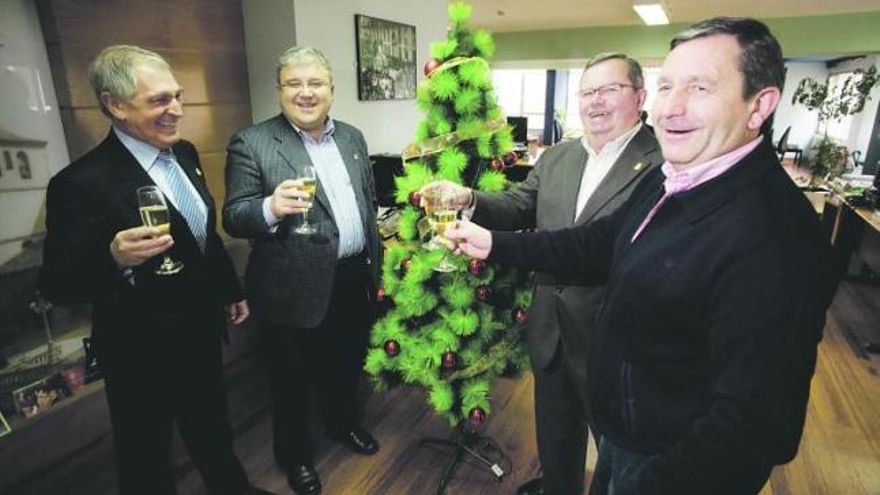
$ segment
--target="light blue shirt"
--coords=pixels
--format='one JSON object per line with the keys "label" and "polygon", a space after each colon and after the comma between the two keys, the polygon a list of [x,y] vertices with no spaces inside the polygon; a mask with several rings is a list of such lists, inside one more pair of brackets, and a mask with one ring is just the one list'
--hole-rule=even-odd
{"label": "light blue shirt", "polygon": [[[310,134],[290,123],[300,136],[317,174],[319,183],[328,199],[339,233],[339,245],[337,255],[339,259],[353,256],[363,252],[365,245],[365,235],[360,211],[352,183],[343,159],[333,137],[335,127],[332,119],[328,119],[323,132],[317,141]],[[273,232],[280,220],[272,214],[270,206],[271,196],[263,200],[263,216]]]}
{"label": "light blue shirt", "polygon": [[[179,204],[166,180],[164,171],[159,167],[155,166],[158,155],[161,150],[149,144],[133,138],[117,127],[113,126],[113,130],[116,135],[125,148],[133,155],[136,160],[159,188],[168,200],[180,211]],[[207,207],[193,184],[187,179],[185,183],[192,197],[196,199],[195,204],[200,210],[205,219],[207,216]]]}

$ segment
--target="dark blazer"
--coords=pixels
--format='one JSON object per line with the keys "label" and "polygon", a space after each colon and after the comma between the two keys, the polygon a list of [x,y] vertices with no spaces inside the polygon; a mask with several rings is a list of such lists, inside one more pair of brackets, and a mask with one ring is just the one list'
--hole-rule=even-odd
{"label": "dark blazer", "polygon": [[[580,139],[556,145],[545,152],[525,181],[513,188],[500,194],[476,193],[476,207],[472,219],[475,223],[499,230],[514,230],[535,227],[539,230],[552,230],[587,223],[613,212],[627,199],[635,186],[648,170],[660,165],[663,161],[658,144],[653,134],[643,127],[632,139],[614,165],[589,199],[577,219],[573,218],[582,175],[588,155]],[[528,347],[533,364],[543,368],[549,364],[555,353],[559,339],[563,339],[567,357],[578,374],[583,373],[588,336],[594,325],[595,316],[604,295],[604,288],[581,279],[539,272],[533,300],[526,323]]]}
{"label": "dark blazer", "polygon": [[[232,138],[227,150],[226,175],[227,196],[223,213],[223,226],[233,236],[253,239],[245,281],[250,303],[260,317],[278,325],[310,328],[319,325],[327,312],[336,268],[339,234],[325,190],[319,179],[315,205],[309,213],[309,221],[317,227],[319,233],[309,236],[296,234],[293,230],[301,221],[301,215],[292,215],[282,221],[275,232],[271,232],[264,219],[262,208],[264,198],[271,195],[280,182],[295,177],[301,167],[312,163],[300,136],[283,115],[279,115],[243,130]],[[334,119],[334,139],[347,168],[361,214],[371,282],[371,295],[379,285],[382,254],[376,220],[377,203],[366,143],[360,130]]]}
{"label": "dark blazer", "polygon": [[774,465],[786,462],[796,454],[803,427],[817,347],[836,284],[829,260],[829,247],[812,207],[783,170],[768,140],[764,142],[727,172],[688,191],[669,197],[634,243],[630,238],[662,195],[663,175],[658,169],[647,176],[617,213],[591,224],[557,231],[522,235],[493,233],[493,260],[552,272],[608,274],[608,292],[590,350],[588,391],[592,407],[592,418],[603,436],[627,449],[652,455],[620,492],[651,494],[757,493]]}
{"label": "dark blazer", "polygon": [[176,242],[167,254],[184,263],[184,270],[173,276],[158,276],[152,272],[163,257],[157,256],[134,269],[134,285],[125,279],[113,260],[108,247],[117,231],[142,225],[135,192],[139,186],[156,185],[112,131],[103,142],[53,177],[47,189],[47,234],[39,286],[45,297],[56,303],[93,303],[93,336],[98,354],[109,343],[136,347],[138,340],[133,338],[138,328],[147,329],[159,338],[165,323],[188,322],[192,333],[211,332],[216,338],[225,328],[223,305],[243,299],[238,280],[230,260],[214,227],[216,220],[214,205],[201,170],[197,152],[191,143],[182,140],[172,148],[177,159],[209,209],[206,250],[201,252],[183,217],[170,203],[172,236]]}

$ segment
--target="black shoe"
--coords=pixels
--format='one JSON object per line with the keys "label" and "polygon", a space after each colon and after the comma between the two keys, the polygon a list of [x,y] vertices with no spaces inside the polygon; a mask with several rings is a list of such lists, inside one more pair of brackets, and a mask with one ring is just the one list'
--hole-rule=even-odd
{"label": "black shoe", "polygon": [[544,495],[545,491],[544,493],[542,478],[535,478],[520,486],[516,491],[516,495]]}
{"label": "black shoe", "polygon": [[287,470],[287,476],[289,485],[298,495],[317,495],[321,493],[321,482],[318,474],[313,466],[305,464],[293,466]]}
{"label": "black shoe", "polygon": [[330,438],[343,444],[350,450],[361,455],[372,455],[379,451],[379,444],[370,433],[356,426],[353,430],[340,436],[331,435]]}

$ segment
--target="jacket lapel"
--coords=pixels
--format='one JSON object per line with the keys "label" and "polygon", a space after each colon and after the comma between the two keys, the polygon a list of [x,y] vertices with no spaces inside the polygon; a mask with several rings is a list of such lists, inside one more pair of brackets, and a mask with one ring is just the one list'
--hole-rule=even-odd
{"label": "jacket lapel", "polygon": [[156,185],[152,179],[140,165],[134,157],[118,139],[112,129],[102,145],[106,147],[110,173],[111,173],[117,185],[117,190],[123,202],[128,205],[137,212],[139,207],[137,197],[137,188],[145,186]]}
{"label": "jacket lapel", "polygon": [[610,201],[628,186],[632,181],[651,168],[651,163],[647,155],[657,147],[648,134],[647,128],[643,126],[627,146],[619,158],[591,196],[582,210],[577,217],[575,223],[579,224],[587,222],[594,218],[599,211]]}
{"label": "jacket lapel", "polygon": [[580,139],[577,139],[571,143],[572,148],[570,153],[557,163],[565,165],[571,169],[558,176],[564,181],[559,186],[557,190],[561,197],[562,208],[554,209],[555,214],[559,215],[557,222],[558,225],[569,225],[577,205],[577,199],[582,178],[588,159],[588,155]]}
{"label": "jacket lapel", "polygon": [[364,213],[370,205],[365,196],[365,193],[361,185],[367,182],[361,177],[364,172],[362,165],[363,161],[369,158],[362,155],[358,148],[352,140],[350,134],[342,132],[338,125],[334,134],[334,139],[344,162],[357,202],[362,221],[365,222]]}

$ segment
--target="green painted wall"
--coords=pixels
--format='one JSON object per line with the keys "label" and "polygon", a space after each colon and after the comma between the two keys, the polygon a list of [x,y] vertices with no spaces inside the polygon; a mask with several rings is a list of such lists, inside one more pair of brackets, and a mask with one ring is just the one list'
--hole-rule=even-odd
{"label": "green painted wall", "polygon": [[[685,28],[690,24],[673,24],[666,26],[621,26],[582,28],[559,30],[498,33],[494,34],[497,50],[493,62],[537,61],[544,60],[584,59],[593,54],[605,51],[621,51],[642,60],[662,59],[668,51],[668,43],[674,34]],[[785,57],[858,54],[880,51],[880,11],[863,13],[820,16],[763,19],[781,43]]]}

